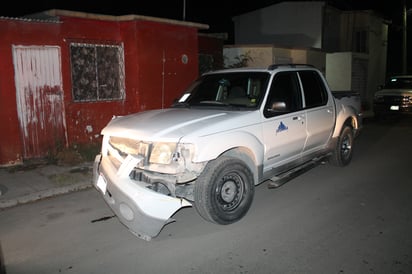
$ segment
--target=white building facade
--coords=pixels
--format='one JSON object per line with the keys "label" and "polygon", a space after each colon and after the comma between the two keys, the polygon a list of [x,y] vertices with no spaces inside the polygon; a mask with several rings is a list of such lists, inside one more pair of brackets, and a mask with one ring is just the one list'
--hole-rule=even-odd
{"label": "white building facade", "polygon": [[240,57],[248,59],[247,65],[252,67],[269,65],[275,63],[309,63],[323,71],[330,85],[333,90],[352,90],[360,93],[366,111],[370,108],[373,96],[379,86],[385,82],[386,74],[388,23],[384,18],[371,11],[342,11],[327,4],[323,1],[296,1],[290,2],[286,1],[274,5],[237,16],[232,18],[234,23],[234,45],[226,45],[223,51],[225,66],[232,66]]}

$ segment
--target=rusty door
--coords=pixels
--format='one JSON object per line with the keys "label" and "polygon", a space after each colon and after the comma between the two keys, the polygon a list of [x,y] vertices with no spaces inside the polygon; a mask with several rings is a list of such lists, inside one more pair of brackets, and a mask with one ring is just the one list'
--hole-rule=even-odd
{"label": "rusty door", "polygon": [[44,157],[51,153],[55,153],[58,149],[67,145],[66,127],[65,120],[63,98],[63,90],[62,86],[60,48],[56,46],[13,46],[13,58],[15,74],[16,96],[18,116],[19,120],[23,145],[23,158],[26,159]]}

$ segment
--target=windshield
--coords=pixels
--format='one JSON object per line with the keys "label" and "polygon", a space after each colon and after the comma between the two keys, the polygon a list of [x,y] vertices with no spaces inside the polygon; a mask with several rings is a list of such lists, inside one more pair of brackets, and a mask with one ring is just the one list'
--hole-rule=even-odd
{"label": "windshield", "polygon": [[173,105],[172,107],[191,107],[195,106],[208,107],[218,107],[257,108],[261,102],[265,93],[270,75],[268,72],[234,72],[232,73],[225,73],[204,75],[191,85]]}
{"label": "windshield", "polygon": [[385,84],[384,88],[387,89],[412,89],[412,77],[403,77],[395,78],[396,77],[392,78]]}

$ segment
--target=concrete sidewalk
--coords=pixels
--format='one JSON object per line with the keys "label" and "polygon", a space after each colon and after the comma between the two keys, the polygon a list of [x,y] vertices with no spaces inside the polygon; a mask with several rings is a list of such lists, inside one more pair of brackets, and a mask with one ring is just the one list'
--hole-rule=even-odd
{"label": "concrete sidewalk", "polygon": [[93,162],[85,162],[74,165],[62,165],[42,164],[17,166],[5,168],[0,168],[0,209],[3,209],[27,203],[54,196],[92,187],[92,170]]}

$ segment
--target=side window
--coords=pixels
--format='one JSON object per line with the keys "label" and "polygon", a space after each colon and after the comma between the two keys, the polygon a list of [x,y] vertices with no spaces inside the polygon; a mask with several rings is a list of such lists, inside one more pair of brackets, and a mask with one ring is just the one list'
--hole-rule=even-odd
{"label": "side window", "polygon": [[266,118],[276,116],[278,115],[296,111],[302,109],[302,104],[301,95],[300,91],[299,84],[296,72],[280,72],[275,75],[271,85],[268,98],[265,107],[264,111],[264,115]]}
{"label": "side window", "polygon": [[125,90],[124,77],[125,79],[123,49],[123,45],[105,44],[70,43],[70,55],[72,83],[72,92],[74,101],[97,101],[120,100],[125,99]]}
{"label": "side window", "polygon": [[304,94],[306,108],[318,107],[326,104],[328,99],[326,90],[321,78],[317,72],[313,71],[300,71],[299,74],[302,83]]}

